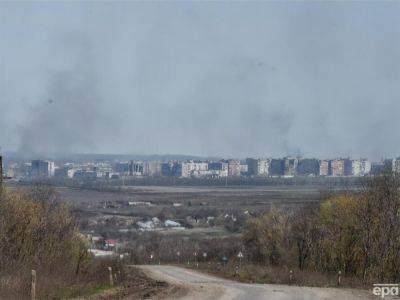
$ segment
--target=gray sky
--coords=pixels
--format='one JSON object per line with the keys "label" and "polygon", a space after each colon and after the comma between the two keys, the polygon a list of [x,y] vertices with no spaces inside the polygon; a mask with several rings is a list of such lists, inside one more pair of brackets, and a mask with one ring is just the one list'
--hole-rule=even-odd
{"label": "gray sky", "polygon": [[380,158],[400,155],[400,140],[396,137],[400,124],[400,2],[182,2],[120,3],[72,2],[0,3],[0,145],[3,149],[30,152],[68,152],[158,154],[172,153],[234,157],[299,155],[325,157],[344,156]]}

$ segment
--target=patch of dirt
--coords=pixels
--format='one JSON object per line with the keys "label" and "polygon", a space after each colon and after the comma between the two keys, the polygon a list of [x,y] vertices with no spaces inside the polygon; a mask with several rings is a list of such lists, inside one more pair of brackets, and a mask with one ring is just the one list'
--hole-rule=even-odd
{"label": "patch of dirt", "polygon": [[177,298],[186,294],[186,291],[180,287],[164,281],[152,279],[141,270],[134,267],[130,267],[126,269],[127,277],[122,286],[113,289],[107,290],[87,298],[89,300],[119,300],[154,299]]}

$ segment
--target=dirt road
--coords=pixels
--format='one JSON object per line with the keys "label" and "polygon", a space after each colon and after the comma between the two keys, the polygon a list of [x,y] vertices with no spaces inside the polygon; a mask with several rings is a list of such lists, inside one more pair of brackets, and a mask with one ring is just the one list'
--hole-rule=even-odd
{"label": "dirt road", "polygon": [[178,297],[176,295],[169,297],[175,299],[236,299],[255,300],[259,299],[278,300],[305,300],[330,299],[335,300],[339,299],[343,300],[364,299],[375,299],[371,292],[347,289],[323,288],[300,287],[294,286],[263,284],[245,284],[219,278],[191,270],[172,266],[149,265],[140,267],[150,276],[156,279],[165,281],[182,287],[188,292]]}

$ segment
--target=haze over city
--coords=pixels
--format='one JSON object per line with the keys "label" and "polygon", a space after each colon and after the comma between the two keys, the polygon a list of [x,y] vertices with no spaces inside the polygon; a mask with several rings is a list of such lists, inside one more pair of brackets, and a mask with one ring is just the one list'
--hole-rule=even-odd
{"label": "haze over city", "polygon": [[400,125],[398,116],[400,88],[398,81],[400,69],[400,20],[397,13],[400,2],[341,3],[303,2],[227,3],[173,2],[167,3],[0,3],[0,146],[5,150],[34,154],[43,153],[70,153],[183,154],[232,157],[300,155],[320,157],[350,156],[375,158],[400,156],[400,140],[395,138],[395,131]]}
{"label": "haze over city", "polygon": [[0,299],[127,299],[332,300],[399,299],[400,288],[400,141],[397,137],[400,126],[400,1],[284,1],[143,1],[139,0],[17,1],[0,0]]}

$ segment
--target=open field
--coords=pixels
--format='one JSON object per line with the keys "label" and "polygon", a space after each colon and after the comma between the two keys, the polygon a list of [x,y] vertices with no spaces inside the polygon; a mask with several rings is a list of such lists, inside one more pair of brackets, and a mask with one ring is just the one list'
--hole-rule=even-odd
{"label": "open field", "polygon": [[[286,186],[282,187],[246,187],[242,188],[238,187],[229,188],[211,187],[184,187],[144,186],[142,187],[123,187],[119,190],[113,191],[100,191],[84,189],[61,187],[56,188],[62,198],[74,207],[97,208],[105,202],[113,202],[121,204],[130,202],[149,202],[155,206],[168,207],[176,203],[186,206],[206,206],[216,208],[226,208],[228,204],[233,204],[238,208],[259,208],[268,207],[272,205],[295,205],[318,201],[321,199],[321,194],[328,191],[319,187],[290,187]],[[124,209],[125,213],[131,211]]]}
{"label": "open field", "polygon": [[259,215],[273,207],[292,209],[308,203],[317,203],[332,192],[332,189],[319,186],[233,186],[229,187],[207,186],[124,186],[116,187],[111,190],[101,191],[96,189],[64,187],[54,187],[62,201],[68,203],[76,213],[82,225],[83,230],[108,232],[111,237],[122,233],[127,234],[138,231],[137,222],[150,220],[156,217],[163,222],[168,219],[178,222],[188,230],[177,231],[155,229],[162,234],[183,236],[214,237],[237,233],[248,217]]}

